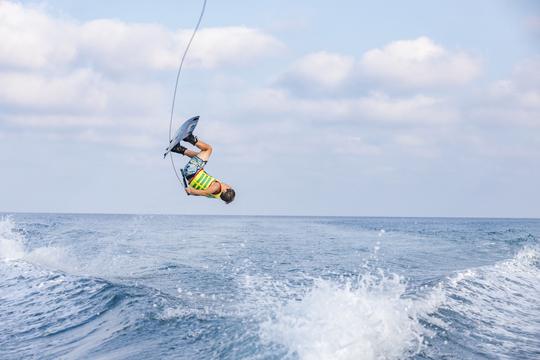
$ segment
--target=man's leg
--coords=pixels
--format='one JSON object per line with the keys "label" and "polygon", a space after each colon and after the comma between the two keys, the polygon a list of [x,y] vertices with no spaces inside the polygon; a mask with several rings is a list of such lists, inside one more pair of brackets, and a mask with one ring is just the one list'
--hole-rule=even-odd
{"label": "man's leg", "polygon": [[185,147],[179,144],[176,144],[171,150],[172,152],[177,153],[182,155],[187,156],[191,158],[197,155],[198,153],[192,150],[189,150]]}
{"label": "man's leg", "polygon": [[192,150],[186,149],[183,154],[184,156],[188,156],[188,157],[192,158],[197,155],[199,154],[199,153]]}
{"label": "man's leg", "polygon": [[200,159],[204,161],[208,161],[212,153],[212,147],[208,144],[200,140],[198,140],[194,145],[201,150],[197,155]]}
{"label": "man's leg", "polygon": [[[181,154],[190,158],[192,159],[187,163],[183,169],[183,174],[186,178],[189,182],[190,181],[200,168],[204,167],[205,163],[200,160],[199,161],[198,155],[201,153],[191,150],[187,149],[183,147],[182,146],[183,150]],[[197,157],[198,158],[194,159],[193,158],[197,156]]]}
{"label": "man's leg", "polygon": [[208,161],[210,156],[212,153],[212,147],[208,144],[200,140],[195,136],[192,134],[187,137],[183,140],[185,141],[193,145],[194,145],[201,150],[198,154],[196,154],[200,159],[204,161]]}

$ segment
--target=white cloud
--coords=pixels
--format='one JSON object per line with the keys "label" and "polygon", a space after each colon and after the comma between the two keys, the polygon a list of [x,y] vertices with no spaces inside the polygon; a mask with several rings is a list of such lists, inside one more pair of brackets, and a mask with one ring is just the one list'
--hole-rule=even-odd
{"label": "white cloud", "polygon": [[55,110],[53,109],[63,108],[67,111],[78,109],[81,111],[100,110],[106,106],[106,98],[96,85],[100,82],[99,75],[89,70],[78,70],[64,76],[58,77],[49,77],[33,73],[9,72],[0,73],[0,83],[3,85],[0,88],[0,102],[13,107],[43,109]]}
{"label": "white cloud", "polygon": [[159,25],[147,24],[129,24],[117,20],[99,19],[82,24],[77,27],[78,36],[73,46],[77,48],[80,54],[80,62],[102,70],[119,72],[133,70],[160,70],[171,69],[177,66],[179,55],[181,51],[181,45],[184,40],[184,36],[176,36]]}
{"label": "white cloud", "polygon": [[379,81],[405,87],[426,87],[456,85],[463,85],[475,78],[480,73],[480,64],[479,60],[463,52],[452,52],[435,43],[426,36],[413,40],[394,41],[381,49],[374,49],[365,53],[360,60],[360,65],[364,75]]}
{"label": "white cloud", "polygon": [[521,88],[526,89],[540,89],[540,56],[537,57],[526,59],[517,64],[514,68],[512,76],[513,81]]}
{"label": "white cloud", "polygon": [[373,49],[365,52],[358,60],[351,56],[333,53],[323,52],[308,54],[294,63],[285,73],[279,82],[291,87],[307,90],[313,89],[330,91],[356,84],[364,84],[379,85],[387,89],[410,89],[443,87],[463,85],[474,79],[481,71],[480,61],[471,55],[458,51],[451,51],[437,44],[427,37],[422,37],[412,40],[404,40],[392,42],[381,49]]}
{"label": "white cloud", "polygon": [[[309,149],[327,140],[327,129],[337,129],[339,141],[330,151],[343,154],[377,156],[399,148],[424,156],[435,154],[440,140],[450,142],[459,140],[446,138],[442,131],[460,124],[461,119],[513,121],[536,126],[540,118],[539,60],[532,59],[519,64],[510,78],[493,84],[489,91],[475,95],[472,106],[465,109],[449,91],[443,98],[430,92],[435,88],[449,88],[471,82],[480,73],[480,61],[469,54],[444,47],[425,37],[393,42],[378,49],[369,50],[359,57],[319,51],[307,55],[295,61],[282,77],[281,84],[326,90],[311,98],[304,93],[277,88],[251,89],[253,82],[249,79],[236,82],[227,77],[225,86],[217,85],[214,78],[207,95],[212,119],[205,123],[205,137],[224,148],[219,152],[237,158],[261,159],[294,146],[300,141]],[[149,148],[161,143],[168,121],[170,85],[159,81],[154,71],[175,70],[191,29],[172,31],[155,24],[139,24],[103,19],[81,23],[49,16],[42,10],[0,0],[0,105],[4,110],[0,121],[45,132],[50,129],[66,139]],[[213,69],[219,66],[245,64],[259,58],[278,53],[284,46],[274,38],[258,30],[239,26],[201,29],[188,57],[188,66]],[[352,89],[358,83],[371,86],[371,91]],[[393,92],[395,88],[411,90],[406,92]],[[276,140],[270,144],[266,141],[270,137]],[[370,138],[366,133],[378,135]]]}
{"label": "white cloud", "polygon": [[11,67],[36,69],[54,65],[58,66],[74,60],[76,56],[76,50],[73,45],[73,26],[66,22],[61,20],[52,19],[39,9],[27,7],[8,1],[0,1],[0,67]]}
{"label": "white cloud", "polygon": [[403,134],[398,134],[395,136],[395,140],[398,144],[409,147],[418,147],[426,145],[426,142],[425,137],[420,136],[417,134],[405,133],[401,133]]}
{"label": "white cloud", "polygon": [[381,93],[375,93],[368,97],[359,100],[359,113],[378,119],[394,122],[408,122],[428,124],[439,124],[453,121],[458,117],[457,113],[452,107],[448,105],[444,99],[421,95],[405,98],[393,98]]}
{"label": "white cloud", "polygon": [[354,69],[355,61],[353,57],[325,52],[318,52],[307,55],[295,62],[289,70],[285,73],[283,77],[285,81],[299,82],[309,86],[322,87],[331,89],[342,86],[350,77]]}
{"label": "white cloud", "polygon": [[335,153],[343,155],[354,156],[376,156],[382,154],[382,147],[368,143],[363,137],[359,136],[345,136],[338,138],[339,140],[336,144],[332,149]]}
{"label": "white cloud", "polygon": [[[143,69],[166,70],[176,69],[184,49],[192,34],[192,30],[179,30],[175,32],[171,32],[160,26],[149,24],[129,24],[114,20],[95,20],[83,25],[80,30],[80,49],[83,56],[89,61],[102,68],[118,71],[124,71],[128,69]],[[257,29],[242,27],[223,27],[221,28],[204,28],[199,30],[195,41],[192,45],[186,63],[186,67],[214,68],[225,65],[243,65],[266,56],[274,55],[282,50],[284,46],[279,41]]]}
{"label": "white cloud", "polygon": [[[274,55],[284,50],[285,46],[280,42],[271,36],[257,29],[242,27],[226,27],[224,28],[207,28],[200,31],[197,36],[197,41],[192,45],[193,52],[190,56],[189,64],[193,66],[201,66],[207,68],[213,68],[221,65],[238,64],[242,65],[252,63],[254,59],[260,59],[270,55]],[[187,33],[183,35],[187,39]]]}
{"label": "white cloud", "polygon": [[[170,106],[170,83],[156,76],[155,71],[167,70],[172,74],[176,67],[193,29],[169,30],[158,24],[129,23],[117,20],[99,19],[85,22],[49,15],[43,7],[29,6],[14,2],[0,0],[0,106],[2,110],[0,122],[45,132],[48,127],[56,131],[78,127],[86,129],[77,139],[92,142],[117,142],[126,146],[149,145],[146,134],[136,134],[143,129],[153,135],[156,131],[156,121],[168,122],[166,114]],[[278,53],[284,49],[284,44],[260,30],[241,26],[214,28],[201,28],[191,49],[186,66],[205,68],[253,64],[254,60]],[[110,135],[114,131],[123,133],[134,130],[132,135],[119,137]]]}
{"label": "white cloud", "polygon": [[527,28],[531,31],[535,33],[540,33],[540,16],[528,16],[525,21]]}
{"label": "white cloud", "polygon": [[13,125],[18,125],[22,127],[33,128],[59,128],[82,127],[108,127],[112,126],[114,119],[102,116],[72,115],[44,114],[14,114],[16,115],[0,116],[0,123],[5,123]]}
{"label": "white cloud", "polygon": [[269,113],[285,115],[294,115],[303,119],[331,122],[347,121],[364,122],[377,122],[399,124],[412,124],[435,125],[454,121],[460,116],[445,99],[421,95],[417,95],[410,97],[391,97],[383,93],[374,92],[366,96],[353,98],[331,99],[316,99],[294,98],[288,91],[275,89],[265,89],[251,93],[246,101],[247,106],[250,106],[258,111]]}
{"label": "white cloud", "polygon": [[460,134],[456,132],[456,128],[450,127],[435,128],[416,129],[403,129],[403,131],[394,132],[390,137],[389,142],[396,146],[397,151],[403,152],[424,158],[436,158],[440,156],[443,148],[456,143],[460,143]]}
{"label": "white cloud", "polygon": [[37,130],[54,129],[88,128],[97,129],[112,129],[116,131],[123,131],[127,129],[134,130],[136,129],[155,132],[164,131],[166,125],[164,122],[160,124],[156,121],[163,121],[164,117],[160,118],[156,118],[152,116],[143,116],[135,114],[131,116],[125,114],[116,116],[104,114],[67,114],[63,115],[55,114],[31,114],[0,115],[0,123],[4,123]]}
{"label": "white cloud", "polygon": [[142,83],[113,81],[96,72],[89,69],[76,69],[64,75],[44,75],[32,72],[0,72],[0,103],[24,113],[28,113],[32,111],[40,111],[41,115],[53,113],[60,114],[77,114],[122,113],[126,114],[141,113],[147,114],[153,111],[155,105],[159,104],[164,95],[162,88],[159,84],[151,82]]}
{"label": "white cloud", "polygon": [[152,148],[159,144],[156,138],[147,134],[138,133],[134,134],[127,133],[111,134],[104,133],[93,130],[88,130],[75,135],[76,140],[101,144],[113,144],[118,146],[122,146],[134,148]]}
{"label": "white cloud", "polygon": [[482,122],[496,122],[500,124],[511,124],[515,125],[520,124],[527,126],[537,127],[540,126],[540,57],[523,60],[515,66],[511,78],[493,82],[484,96],[478,99],[478,103],[473,106],[469,113],[470,117],[474,120]]}
{"label": "white cloud", "polygon": [[[1,1],[0,6],[0,67],[7,67],[37,69],[55,69],[67,65],[77,66],[81,64],[94,67],[103,71],[124,71],[145,69],[162,70],[175,69],[178,65],[179,58],[193,30],[185,29],[172,32],[160,25],[148,24],[128,23],[116,20],[100,19],[82,23],[52,17],[39,8],[29,7],[8,1]],[[240,26],[239,27],[204,28],[199,31],[186,65],[209,68],[225,65],[245,64],[266,56],[275,54],[283,49],[284,45],[271,36],[259,30]]]}

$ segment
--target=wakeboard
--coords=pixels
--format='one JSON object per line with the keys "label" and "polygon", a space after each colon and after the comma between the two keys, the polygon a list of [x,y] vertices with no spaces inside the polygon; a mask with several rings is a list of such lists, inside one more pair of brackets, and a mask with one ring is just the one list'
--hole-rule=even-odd
{"label": "wakeboard", "polygon": [[174,136],[170,141],[169,145],[166,149],[166,151],[164,154],[164,159],[170,151],[186,137],[190,135],[194,130],[198,124],[199,116],[194,116],[183,123],[177,131]]}

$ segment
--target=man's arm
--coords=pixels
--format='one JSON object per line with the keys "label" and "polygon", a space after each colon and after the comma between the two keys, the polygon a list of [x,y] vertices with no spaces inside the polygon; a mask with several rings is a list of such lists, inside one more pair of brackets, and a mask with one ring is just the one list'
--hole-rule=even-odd
{"label": "man's arm", "polygon": [[201,196],[208,196],[212,194],[209,190],[209,188],[205,190],[200,190],[189,187],[186,188],[186,193],[190,195]]}
{"label": "man's arm", "polygon": [[214,180],[208,188],[204,190],[200,190],[189,187],[186,188],[186,192],[188,195],[205,196],[210,196],[219,191],[221,187],[220,183]]}

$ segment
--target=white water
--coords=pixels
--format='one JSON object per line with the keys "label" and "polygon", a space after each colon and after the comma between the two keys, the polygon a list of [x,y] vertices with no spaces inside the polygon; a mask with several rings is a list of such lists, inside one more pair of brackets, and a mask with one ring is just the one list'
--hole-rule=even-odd
{"label": "white water", "polygon": [[[430,290],[426,298],[414,299],[404,297],[406,285],[400,276],[364,275],[357,285],[345,284],[319,279],[305,296],[278,306],[272,317],[261,325],[262,336],[265,341],[278,343],[286,347],[291,354],[295,353],[302,359],[399,359],[419,353],[435,334],[421,324],[420,319],[461,336],[476,335],[481,341],[477,348],[510,360],[518,348],[533,352],[540,350],[540,340],[535,338],[540,331],[540,267],[540,252],[535,248],[525,247],[511,259],[488,266],[461,271],[442,281]],[[458,329],[451,319],[437,314],[443,308],[459,314],[469,325],[464,329]]]}
{"label": "white water", "polygon": [[23,235],[16,231],[16,225],[10,217],[4,217],[0,219],[0,260],[8,261],[23,260],[42,266],[53,269],[64,270],[68,269],[74,272],[78,267],[78,263],[74,257],[70,254],[68,250],[62,247],[50,246],[40,247],[30,250],[25,247],[26,240]]}
{"label": "white water", "polygon": [[471,330],[464,330],[468,334],[473,335],[482,340],[479,344],[480,348],[489,353],[498,353],[500,358],[514,358],[517,350],[529,347],[531,352],[540,352],[540,339],[536,338],[540,330],[540,253],[537,247],[524,247],[513,258],[493,265],[460,272],[451,278],[446,285],[447,300],[445,307],[466,319],[473,325]]}
{"label": "white water", "polygon": [[310,292],[300,300],[288,302],[276,311],[275,317],[262,325],[263,338],[267,341],[277,342],[287,347],[291,353],[296,353],[303,359],[396,359],[417,353],[424,347],[424,338],[432,334],[420,324],[420,318],[435,310],[444,299],[439,296],[432,296],[427,299],[412,300],[403,297],[406,287],[403,279],[396,275],[386,276],[380,274],[379,276],[367,275],[361,278],[357,285],[347,283],[342,285],[326,280],[317,280]]}
{"label": "white water", "polygon": [[23,236],[14,231],[15,224],[9,217],[5,217],[0,219],[0,260],[13,260],[22,258],[25,254],[24,247],[24,240]]}
{"label": "white water", "polygon": [[[458,350],[470,348],[498,358],[515,358],[519,351],[530,355],[540,353],[540,309],[537,302],[540,297],[540,253],[537,247],[524,247],[513,258],[490,265],[458,271],[423,289],[410,289],[403,278],[389,273],[365,274],[354,281],[314,279],[300,271],[283,278],[279,273],[261,272],[248,256],[237,261],[232,269],[224,267],[236,282],[231,291],[221,292],[211,287],[203,290],[198,279],[191,284],[191,276],[174,280],[176,295],[180,301],[152,302],[159,320],[166,322],[181,318],[180,324],[191,321],[197,326],[208,319],[236,319],[243,329],[239,332],[229,325],[219,329],[219,343],[234,346],[260,338],[265,341],[251,344],[253,350],[269,345],[272,350],[278,343],[295,358],[309,359],[402,359],[419,353],[436,358],[450,354],[459,358]],[[43,238],[26,239],[11,218],[2,218],[0,222],[0,261],[12,262],[19,270],[20,260],[52,269],[65,270],[69,274],[86,273],[127,275],[135,265],[158,269],[147,242],[136,243],[137,237],[103,235],[99,230],[91,241],[79,242],[77,237],[63,237],[65,232],[46,237],[66,246],[42,246],[49,242],[31,243]],[[36,286],[48,297],[50,287],[64,278],[55,277]],[[158,289],[164,288],[168,277],[184,273],[174,270],[168,274],[156,274]],[[180,261],[187,256],[182,246],[171,251]],[[164,237],[153,250],[160,256],[168,253],[163,251]],[[144,251],[131,253],[139,244]],[[371,269],[366,264],[360,271],[367,272]],[[58,291],[64,293],[63,285]]]}

